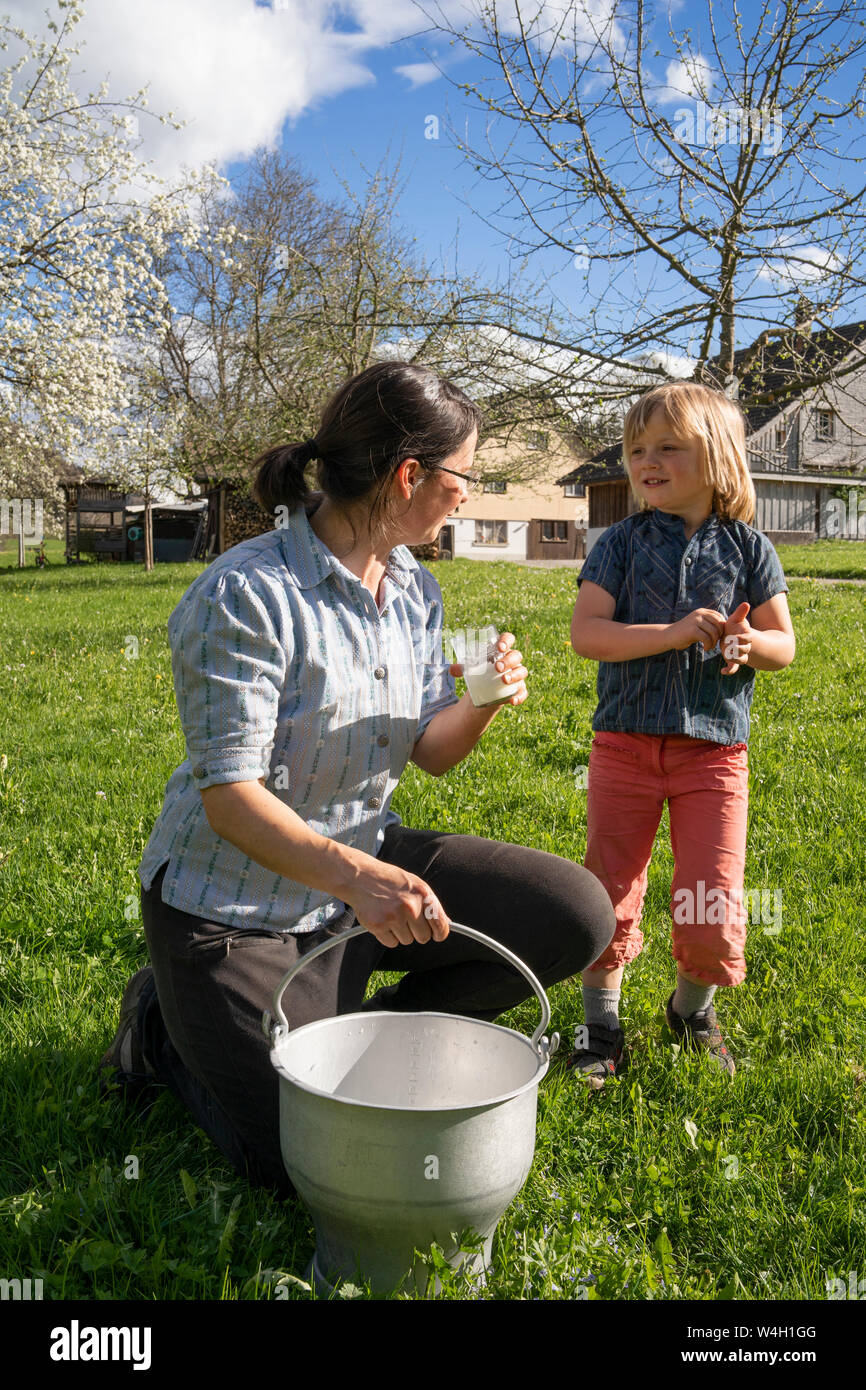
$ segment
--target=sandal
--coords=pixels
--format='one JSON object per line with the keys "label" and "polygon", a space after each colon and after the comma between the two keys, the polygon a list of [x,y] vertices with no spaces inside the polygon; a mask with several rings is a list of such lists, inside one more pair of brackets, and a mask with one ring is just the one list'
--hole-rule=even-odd
{"label": "sandal", "polygon": [[625,1070],[624,1046],[625,1040],[622,1028],[610,1029],[601,1025],[590,1025],[588,1029],[588,1042],[584,1048],[575,1048],[566,1063],[566,1069],[571,1070],[593,1090],[601,1089],[607,1079]]}
{"label": "sandal", "polygon": [[672,1006],[673,992],[666,1004],[665,1013],[667,1024],[671,1031],[684,1045],[709,1052],[721,1068],[731,1076],[735,1074],[736,1069],[734,1061],[724,1043],[712,1003],[705,1009],[686,1018],[682,1018],[674,1012]]}

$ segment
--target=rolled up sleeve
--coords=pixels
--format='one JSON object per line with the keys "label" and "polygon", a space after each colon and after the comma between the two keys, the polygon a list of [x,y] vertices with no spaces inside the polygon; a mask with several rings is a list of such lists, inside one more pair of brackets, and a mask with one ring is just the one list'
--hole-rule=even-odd
{"label": "rolled up sleeve", "polygon": [[199,791],[216,784],[258,779],[268,775],[289,654],[265,602],[242,573],[229,571],[221,573],[213,585],[185,596],[169,618],[168,627],[175,692],[193,778]]}
{"label": "rolled up sleeve", "polygon": [[421,567],[422,589],[426,610],[421,679],[422,689],[421,711],[415,734],[415,744],[420,739],[431,721],[440,711],[458,702],[454,677],[450,674],[443,646],[443,604],[440,586],[430,572]]}
{"label": "rolled up sleeve", "polygon": [[626,569],[623,531],[621,526],[612,525],[595,542],[577,577],[578,589],[585,579],[604,589],[615,598],[618,598],[624,586]]}

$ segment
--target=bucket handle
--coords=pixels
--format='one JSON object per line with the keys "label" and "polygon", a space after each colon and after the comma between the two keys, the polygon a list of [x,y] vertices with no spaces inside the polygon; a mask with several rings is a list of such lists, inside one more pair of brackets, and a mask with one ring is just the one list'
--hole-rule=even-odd
{"label": "bucket handle", "polygon": [[[556,1032],[549,1038],[544,1034],[551,1018],[547,996],[541,983],[520,958],[502,945],[479,931],[452,921],[449,929],[474,939],[502,956],[524,976],[538,998],[541,1008],[541,1019],[531,1039],[534,1049],[544,1061],[554,1054],[559,1046],[560,1036]],[[273,994],[272,1011],[265,1010],[262,1016],[262,1030],[275,1047],[290,1030],[288,1020],[282,1008],[282,996],[295,975],[309,962],[338,944],[367,931],[366,927],[358,925],[323,942],[296,961],[283,977]]]}

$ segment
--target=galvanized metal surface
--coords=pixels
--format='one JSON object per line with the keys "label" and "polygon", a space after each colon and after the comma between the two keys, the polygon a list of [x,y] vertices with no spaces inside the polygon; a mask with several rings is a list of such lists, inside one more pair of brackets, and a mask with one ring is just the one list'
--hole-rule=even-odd
{"label": "galvanized metal surface", "polygon": [[[453,1237],[472,1230],[483,1243],[482,1253],[469,1263],[480,1274],[489,1262],[493,1233],[503,1212],[525,1182],[534,1155],[537,1090],[559,1038],[544,1038],[541,1026],[532,1040],[498,1025],[441,1013],[358,1013],[322,1020],[287,1033],[280,1003],[286,979],[274,995],[275,1024],[265,1015],[275,1042],[270,1057],[279,1077],[282,1156],[289,1176],[313,1215],[317,1235],[313,1277],[325,1294],[339,1278],[367,1279],[376,1293],[385,1294],[401,1286],[424,1288],[427,1273],[414,1254],[437,1242],[453,1266],[466,1261]],[[532,974],[514,957],[542,1000],[542,1026],[550,1020],[546,995]],[[452,922],[452,928],[473,936],[503,955],[512,954],[482,934]],[[291,977],[318,952],[310,952],[288,973]],[[326,950],[344,937],[324,943]]]}

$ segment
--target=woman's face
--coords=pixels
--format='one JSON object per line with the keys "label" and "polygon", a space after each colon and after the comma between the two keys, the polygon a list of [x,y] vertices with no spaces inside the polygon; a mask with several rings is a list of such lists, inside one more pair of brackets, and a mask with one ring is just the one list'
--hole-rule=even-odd
{"label": "woman's face", "polygon": [[416,526],[424,533],[413,545],[435,540],[446,519],[469,497],[469,490],[457,474],[472,474],[478,431],[474,430],[457,450],[434,469],[417,468],[411,476],[411,482],[418,485],[411,497],[411,504],[404,519],[415,531]]}

